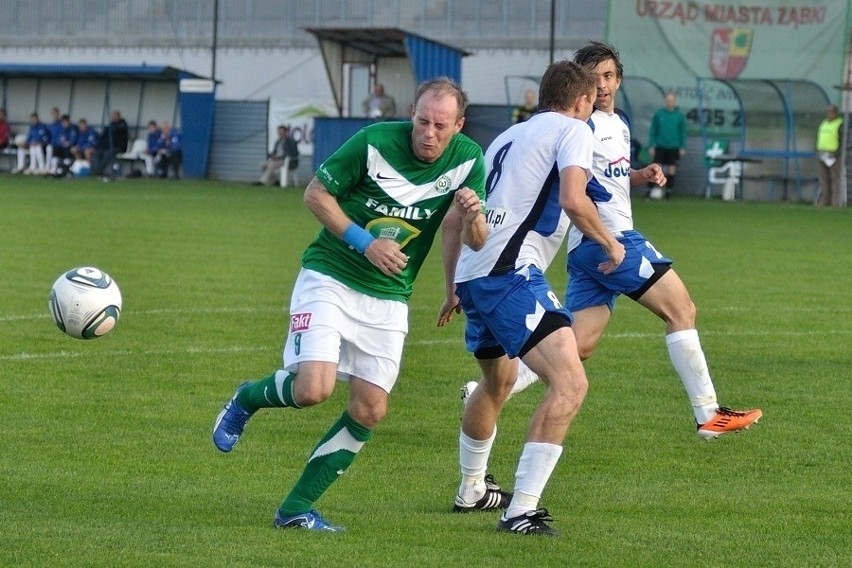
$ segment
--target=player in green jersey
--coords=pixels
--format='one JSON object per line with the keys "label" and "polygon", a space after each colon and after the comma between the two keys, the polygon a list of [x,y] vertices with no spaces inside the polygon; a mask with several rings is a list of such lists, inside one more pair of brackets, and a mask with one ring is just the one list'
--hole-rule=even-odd
{"label": "player in green jersey", "polygon": [[302,267],[291,295],[289,331],[283,354],[283,367],[264,379],[242,384],[214,422],[213,441],[218,449],[227,453],[236,444],[248,419],[260,408],[285,407],[296,409],[318,404],[331,397],[337,378],[349,382],[349,401],[346,409],[312,451],[301,476],[275,513],[275,527],[339,532],[343,528],[328,522],[314,508],[314,503],[349,466],[387,410],[388,396],[396,381],[408,324],[408,302],[415,278],[444,219],[458,227],[464,242],[477,251],[484,244],[488,230],[483,214],[485,171],[481,147],[461,133],[468,96],[452,81],[442,77],[419,85],[410,122],[382,122],[363,128],[320,165],[305,192],[304,203],[323,225],[319,235],[302,256]]}

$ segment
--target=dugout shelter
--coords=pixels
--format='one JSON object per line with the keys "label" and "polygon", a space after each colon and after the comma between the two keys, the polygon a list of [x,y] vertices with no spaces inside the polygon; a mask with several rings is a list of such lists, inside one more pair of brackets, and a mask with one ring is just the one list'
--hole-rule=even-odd
{"label": "dugout shelter", "polygon": [[29,114],[35,111],[46,124],[50,119],[50,108],[57,107],[75,123],[83,117],[98,132],[107,124],[112,110],[119,110],[130,128],[130,147],[135,139],[145,137],[147,121],[169,121],[181,134],[183,176],[190,178],[202,178],[206,176],[212,129],[216,81],[170,66],[81,64],[77,65],[11,64],[0,63],[0,106],[6,109],[11,130],[19,133],[27,131]]}
{"label": "dugout shelter", "polygon": [[[814,201],[819,190],[816,155],[814,149],[816,132],[830,100],[825,90],[812,81],[783,79],[739,79],[725,80],[710,78],[697,78],[698,104],[702,141],[705,148],[725,148],[723,158],[742,163],[736,197],[746,200],[788,201]],[[733,121],[726,123],[721,119],[726,111],[718,104],[708,103],[702,93],[715,93],[716,100],[730,100]],[[717,164],[712,155],[705,162],[707,175]],[[711,197],[710,183],[706,197]]]}
{"label": "dugout shelter", "polygon": [[410,106],[413,102],[417,87],[423,81],[440,76],[447,76],[460,83],[461,79],[461,59],[471,53],[397,28],[305,28],[318,39],[339,117],[315,117],[314,126],[313,169],[319,167],[320,163],[352,135],[374,121],[363,115],[361,104],[376,83],[384,84],[386,93],[394,97],[399,118],[408,120]]}

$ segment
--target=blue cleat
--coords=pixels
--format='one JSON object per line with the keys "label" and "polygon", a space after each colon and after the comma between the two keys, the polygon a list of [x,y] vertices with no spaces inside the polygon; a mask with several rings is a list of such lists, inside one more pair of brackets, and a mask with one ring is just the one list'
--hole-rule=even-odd
{"label": "blue cleat", "polygon": [[243,432],[246,423],[252,414],[243,410],[236,401],[237,395],[244,387],[251,383],[247,381],[239,385],[232,399],[227,403],[219,414],[215,422],[213,432],[213,441],[215,446],[222,452],[229,452],[235,445]]}
{"label": "blue cleat", "polygon": [[344,527],[333,525],[323,518],[317,510],[313,509],[309,511],[290,516],[282,516],[280,512],[276,510],[273,526],[277,528],[285,528],[306,529],[315,531],[332,532],[345,532]]}

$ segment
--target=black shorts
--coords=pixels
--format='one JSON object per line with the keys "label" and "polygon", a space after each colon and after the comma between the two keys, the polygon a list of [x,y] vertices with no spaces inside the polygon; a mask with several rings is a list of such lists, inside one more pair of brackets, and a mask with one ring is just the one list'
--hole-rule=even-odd
{"label": "black shorts", "polygon": [[666,148],[656,147],[654,154],[654,161],[663,165],[678,165],[680,157],[680,149],[676,148]]}

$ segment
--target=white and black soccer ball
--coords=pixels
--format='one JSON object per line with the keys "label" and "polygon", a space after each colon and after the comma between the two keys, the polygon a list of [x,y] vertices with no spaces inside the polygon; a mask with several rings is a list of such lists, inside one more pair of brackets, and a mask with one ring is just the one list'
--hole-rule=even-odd
{"label": "white and black soccer ball", "polygon": [[648,193],[648,198],[652,200],[662,200],[665,196],[665,190],[661,187],[657,185],[653,185],[650,189]]}
{"label": "white and black soccer ball", "polygon": [[122,306],[122,297],[117,283],[106,273],[95,267],[81,267],[70,270],[59,276],[52,286],[48,300],[49,312],[56,326],[65,333],[77,339],[96,339],[110,332],[118,321]]}

